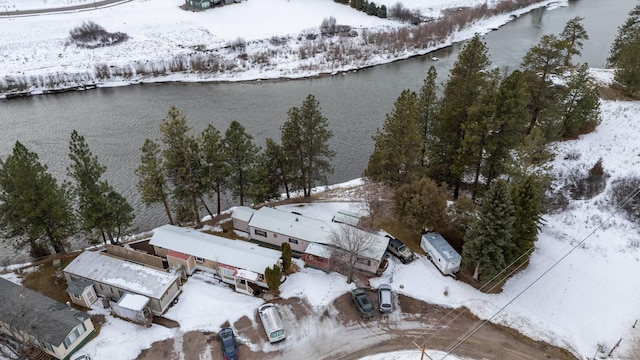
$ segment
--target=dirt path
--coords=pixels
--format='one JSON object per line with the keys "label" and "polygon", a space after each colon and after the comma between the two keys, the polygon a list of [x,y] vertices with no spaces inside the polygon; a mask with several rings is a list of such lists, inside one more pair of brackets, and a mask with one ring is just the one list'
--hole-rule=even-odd
{"label": "dirt path", "polygon": [[[263,360],[336,359],[356,360],[368,355],[384,352],[415,349],[420,345],[425,345],[429,349],[445,350],[468,330],[477,324],[478,319],[467,310],[457,310],[450,315],[451,309],[429,304],[403,295],[397,296],[395,312],[387,315],[376,313],[375,319],[364,321],[358,316],[349,296],[345,293],[327,308],[315,309],[299,298],[276,301],[279,305],[287,333],[287,340],[277,344],[269,344],[256,317],[252,319],[245,317],[232,324],[241,343],[239,351],[241,359]],[[454,354],[477,359],[508,360],[526,360],[549,359],[567,360],[576,358],[565,350],[532,340],[511,329],[488,323],[454,351]],[[188,332],[179,338],[154,343],[151,348],[142,352],[136,360],[175,359],[194,360],[219,358],[221,353],[215,333]],[[376,305],[375,293],[371,292],[369,296]]]}

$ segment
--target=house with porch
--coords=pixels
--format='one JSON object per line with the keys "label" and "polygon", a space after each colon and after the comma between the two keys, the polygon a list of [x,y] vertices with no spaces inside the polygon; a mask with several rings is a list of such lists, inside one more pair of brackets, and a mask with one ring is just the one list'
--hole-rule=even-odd
{"label": "house with porch", "polygon": [[[328,262],[329,258],[318,255],[331,253],[341,257],[344,251],[328,251],[332,248],[337,249],[332,239],[334,233],[339,233],[340,226],[352,226],[344,223],[330,222],[303,216],[299,214],[269,207],[263,207],[257,210],[246,210],[242,207],[237,207],[232,216],[235,230],[249,229],[248,233],[251,239],[257,242],[279,247],[285,242],[289,243],[293,252],[297,255],[309,259],[312,257],[323,264]],[[379,274],[386,269],[385,255],[389,239],[385,237],[353,227],[352,231],[357,233],[358,237],[370,237],[370,243],[366,250],[360,254],[356,268],[361,271],[371,274]],[[239,212],[240,219],[236,221],[236,212]],[[251,214],[250,219],[246,222],[247,214]],[[318,268],[321,264],[315,264]]]}
{"label": "house with porch", "polygon": [[254,295],[260,292],[262,288],[267,288],[264,274],[266,267],[282,266],[281,251],[266,248],[244,240],[234,240],[206,233],[201,231],[169,225],[165,225],[155,229],[149,244],[154,246],[156,255],[165,257],[170,267],[184,271],[189,275],[198,270],[212,273],[222,281],[232,286],[236,291],[250,295]]}
{"label": "house with porch", "polygon": [[[34,347],[55,359],[64,360],[70,359],[71,355],[86,343],[95,330],[89,314],[75,309],[66,304],[60,303],[37,292],[21,286],[3,278],[0,278],[0,332],[6,335],[19,346]],[[35,353],[32,358],[36,358]]]}
{"label": "house with porch", "polygon": [[[79,289],[89,290],[83,284],[90,283],[97,295],[107,299],[117,301],[126,293],[141,295],[149,298],[148,308],[153,314],[162,315],[179,295],[181,282],[179,276],[162,270],[156,269],[126,261],[101,252],[84,251],[62,270],[68,284],[80,283],[80,286],[67,289],[73,301]],[[70,292],[75,289],[75,293]]]}

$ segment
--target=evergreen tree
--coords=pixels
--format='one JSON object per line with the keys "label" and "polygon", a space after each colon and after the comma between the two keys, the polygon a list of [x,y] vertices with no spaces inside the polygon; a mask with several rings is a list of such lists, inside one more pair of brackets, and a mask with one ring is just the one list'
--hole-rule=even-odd
{"label": "evergreen tree", "polygon": [[394,111],[386,116],[382,131],[378,129],[374,137],[374,150],[369,160],[365,175],[374,181],[396,186],[409,183],[420,176],[422,140],[417,120],[418,116],[417,97],[415,93],[404,89],[394,104]]}
{"label": "evergreen tree", "polygon": [[401,186],[396,192],[394,199],[395,211],[397,216],[406,227],[411,231],[418,232],[424,229],[431,231],[437,231],[445,227],[446,219],[447,196],[445,190],[437,186],[433,180],[425,177],[415,182]]}
{"label": "evergreen tree", "polygon": [[500,81],[499,76],[499,70],[496,69],[488,74],[488,78],[476,100],[469,108],[467,120],[463,125],[465,129],[465,134],[461,143],[462,151],[462,155],[469,169],[465,173],[473,174],[472,195],[472,199],[475,199],[478,192],[480,191],[479,184],[480,175],[483,168],[488,140],[488,136],[496,130],[496,98]]}
{"label": "evergreen tree", "polygon": [[244,127],[238,121],[232,121],[225,133],[224,141],[225,157],[229,171],[229,181],[228,185],[234,198],[238,199],[241,206],[243,205],[248,188],[251,184],[251,172],[256,164],[260,148],[253,143],[253,137],[247,133]]}
{"label": "evergreen tree", "polygon": [[497,180],[486,193],[476,221],[472,223],[465,237],[462,256],[464,266],[474,267],[474,279],[479,280],[480,276],[484,280],[490,280],[507,266],[506,255],[515,246],[513,242],[513,226],[515,219],[514,206],[510,195],[508,182],[502,180]]}
{"label": "evergreen tree", "polygon": [[281,273],[281,268],[277,265],[275,265],[271,268],[265,268],[265,281],[267,284],[269,291],[276,295],[279,294],[279,287],[282,274]]}
{"label": "evergreen tree", "polygon": [[566,139],[570,139],[575,138],[579,135],[588,132],[593,131],[600,121],[600,104],[598,91],[590,82],[589,69],[587,64],[583,64],[573,70],[565,88],[563,88],[563,94],[561,122],[562,127],[560,137]]}
{"label": "evergreen tree", "polygon": [[180,221],[191,218],[198,227],[200,223],[200,219],[198,201],[206,190],[201,181],[202,169],[197,141],[187,133],[192,129],[186,125],[186,117],[173,105],[159,127],[162,135],[165,174],[173,186],[173,198],[180,211],[178,216]]}
{"label": "evergreen tree", "polygon": [[22,143],[16,142],[12,154],[7,156],[4,161],[0,160],[0,230],[3,238],[17,240],[14,244],[15,249],[20,249],[29,244],[31,256],[38,257],[49,254],[48,248],[52,247],[57,254],[66,252],[67,238],[74,233],[74,218],[69,193],[64,185],[60,186],[49,172],[46,166],[41,164],[37,154],[29,151]]}
{"label": "evergreen tree", "polygon": [[290,199],[289,180],[289,175],[291,171],[291,164],[286,158],[283,147],[277,143],[271,138],[266,138],[266,144],[265,155],[269,172],[278,178],[279,185],[281,185],[284,189],[287,199]]}
{"label": "evergreen tree", "polygon": [[531,48],[525,55],[521,66],[527,75],[528,86],[531,99],[529,106],[530,119],[527,129],[527,134],[531,132],[533,128],[545,120],[546,115],[552,118],[556,117],[557,96],[550,78],[561,75],[565,68],[564,63],[566,56],[565,47],[565,42],[554,35],[544,35],[541,39],[538,44]]}
{"label": "evergreen tree", "polygon": [[466,129],[464,125],[468,118],[468,110],[478,97],[487,80],[487,67],[491,64],[487,55],[487,47],[477,33],[473,38],[466,43],[449,74],[449,78],[444,88],[440,111],[433,124],[434,143],[430,151],[430,167],[431,177],[438,182],[445,182],[454,188],[454,200],[458,197],[468,159],[464,158],[462,142],[465,136]]}
{"label": "evergreen tree", "polygon": [[124,197],[117,193],[107,181],[100,180],[106,169],[91,152],[84,138],[74,130],[71,135],[69,154],[71,164],[67,169],[68,175],[75,180],[75,194],[77,198],[78,210],[82,225],[82,229],[87,232],[97,231],[103,242],[119,243],[120,234],[130,226],[134,218],[133,210]]}
{"label": "evergreen tree", "polygon": [[280,178],[277,173],[270,169],[268,159],[265,153],[262,152],[256,155],[255,163],[249,172],[249,185],[246,190],[246,197],[251,199],[255,203],[262,203],[280,198]]}
{"label": "evergreen tree", "polygon": [[388,17],[387,11],[387,7],[385,5],[381,5],[378,10],[377,17],[385,19]]}
{"label": "evergreen tree", "polygon": [[366,11],[367,15],[368,15],[372,16],[377,14],[378,10],[378,6],[373,2],[369,2]]}
{"label": "evergreen tree", "polygon": [[509,165],[512,161],[512,151],[522,144],[528,117],[527,107],[529,102],[529,96],[527,92],[527,86],[524,74],[520,70],[515,70],[501,81],[495,100],[495,117],[486,139],[485,156],[482,174],[486,180],[487,188],[499,175],[508,174]]}
{"label": "evergreen tree", "polygon": [[507,263],[511,263],[531,249],[536,241],[541,221],[543,194],[542,184],[540,178],[535,175],[531,174],[526,176],[512,186],[511,192],[514,205],[514,210],[515,220],[513,226],[513,238],[516,245],[507,253],[506,260]]}
{"label": "evergreen tree", "polygon": [[137,188],[141,196],[142,201],[146,206],[156,203],[162,203],[169,220],[170,224],[174,224],[169,203],[169,189],[163,171],[163,161],[161,155],[161,150],[158,144],[152,140],[146,139],[141,149],[141,155],[140,164],[135,170],[135,175],[138,177]]}
{"label": "evergreen tree", "polygon": [[295,173],[292,174],[295,180],[295,185],[302,189],[305,197],[310,197],[312,188],[320,182],[324,184],[328,181],[326,175],[334,172],[330,161],[336,154],[329,148],[328,141],[333,137],[333,133],[329,128],[328,119],[322,115],[319,103],[313,95],[308,95],[300,108],[294,107],[288,111],[288,119],[281,128],[281,142],[286,157],[293,164]]}
{"label": "evergreen tree", "polygon": [[202,133],[200,137],[200,146],[202,154],[203,166],[203,177],[200,181],[208,188],[213,188],[216,193],[217,202],[217,214],[221,214],[221,195],[222,189],[229,175],[229,169],[226,161],[225,154],[224,139],[220,131],[210,124]]}
{"label": "evergreen tree", "polygon": [[286,242],[281,244],[282,257],[283,271],[286,272],[291,268],[292,262],[292,252],[291,247],[289,243]]}
{"label": "evergreen tree", "polygon": [[427,77],[424,79],[423,84],[418,95],[418,126],[421,130],[423,145],[422,144],[421,165],[424,167],[427,163],[428,146],[433,141],[432,136],[432,129],[434,118],[438,112],[439,101],[437,93],[437,87],[436,83],[437,73],[435,66],[430,66],[427,73]]}
{"label": "evergreen tree", "polygon": [[589,37],[581,22],[585,18],[581,17],[575,17],[568,21],[560,35],[560,39],[564,41],[565,51],[564,66],[568,67],[572,66],[571,60],[573,56],[580,56],[583,45],[583,41],[589,39]]}
{"label": "evergreen tree", "polygon": [[614,78],[616,82],[628,93],[635,96],[640,92],[640,63],[638,60],[640,57],[640,4],[634,7],[623,25],[619,27],[617,35],[613,42],[608,60],[608,66],[616,68]]}

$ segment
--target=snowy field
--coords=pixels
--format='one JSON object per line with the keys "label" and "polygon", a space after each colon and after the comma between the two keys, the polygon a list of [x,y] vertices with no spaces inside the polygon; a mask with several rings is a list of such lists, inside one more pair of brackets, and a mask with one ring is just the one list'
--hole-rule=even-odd
{"label": "snowy field", "polygon": [[[388,62],[431,51],[471,37],[476,32],[484,33],[509,21],[509,14],[494,17],[474,24],[438,44],[426,49],[408,49],[396,54],[378,54],[357,64],[337,64],[320,54],[301,60],[298,50],[306,41],[296,40],[301,33],[317,32],[323,20],[334,17],[339,25],[350,25],[353,29],[377,31],[405,26],[398,22],[371,16],[330,0],[272,0],[248,1],[198,12],[186,11],[180,8],[185,0],[132,0],[118,5],[101,8],[40,15],[0,17],[0,82],[7,76],[14,78],[40,78],[40,86],[51,87],[62,77],[72,86],[75,76],[93,79],[101,86],[112,86],[141,82],[166,81],[232,81],[277,78],[296,78],[343,71]],[[218,54],[228,64],[238,64],[238,53],[226,47],[240,39],[247,43],[246,54],[270,53],[268,64],[249,61],[229,71],[206,73],[195,71],[150,75],[134,74],[131,78],[115,77],[106,83],[96,80],[96,65],[105,64],[110,68],[145,69],[149,71],[160,64],[171,64],[178,55],[188,57],[197,54]],[[127,33],[129,40],[115,45],[93,49],[81,48],[69,43],[69,31],[85,22],[94,22],[109,31]],[[402,4],[409,9],[417,9],[425,16],[439,17],[443,9],[494,3],[499,0],[403,0]],[[0,0],[0,13],[11,14],[12,11],[91,3],[85,0]],[[271,38],[288,39],[287,44],[279,46],[271,45]],[[376,4],[391,7],[399,0],[378,0]],[[544,0],[535,6],[542,6],[554,2]],[[527,12],[531,9],[523,9],[514,14]]]}

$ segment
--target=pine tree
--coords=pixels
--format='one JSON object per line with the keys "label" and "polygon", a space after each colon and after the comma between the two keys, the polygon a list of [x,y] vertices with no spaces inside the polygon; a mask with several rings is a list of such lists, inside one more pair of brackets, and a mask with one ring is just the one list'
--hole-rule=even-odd
{"label": "pine tree", "polygon": [[373,138],[374,142],[374,149],[364,175],[374,181],[396,186],[409,183],[420,176],[422,142],[417,120],[418,116],[417,97],[415,93],[405,89],[396,101],[394,107],[394,111],[386,116],[382,131],[379,128]]}
{"label": "pine tree", "polygon": [[256,155],[254,166],[250,170],[248,174],[249,181],[249,185],[246,189],[246,197],[251,199],[255,203],[262,203],[274,200],[278,200],[280,197],[280,178],[276,172],[269,168],[268,158],[264,152],[262,152]]}
{"label": "pine tree", "polygon": [[377,14],[378,10],[378,6],[374,3],[376,2],[369,2],[366,11],[367,15],[368,15],[372,16]]}
{"label": "pine tree", "polygon": [[202,169],[199,152],[198,144],[194,138],[187,133],[192,129],[187,126],[185,117],[176,107],[172,106],[160,126],[162,137],[165,174],[173,186],[173,198],[178,208],[182,209],[179,213],[179,221],[187,220],[183,216],[192,219],[198,227],[200,223],[200,219],[198,202],[205,190],[201,182]]}
{"label": "pine tree", "polygon": [[617,84],[621,86],[623,90],[635,97],[640,91],[640,63],[638,60],[640,57],[640,4],[635,6],[629,14],[629,16],[623,25],[619,27],[617,35],[613,42],[608,60],[608,66],[616,68],[614,78]]}
{"label": "pine tree", "polygon": [[161,203],[164,207],[166,213],[170,224],[174,224],[169,203],[169,189],[163,171],[163,161],[161,155],[161,150],[158,144],[152,140],[146,139],[141,149],[141,155],[140,164],[135,170],[135,175],[138,177],[137,188],[141,196],[142,201],[146,206],[156,203]]}
{"label": "pine tree", "polygon": [[286,158],[283,147],[277,143],[271,138],[267,138],[266,143],[265,154],[267,163],[267,167],[271,173],[277,177],[279,183],[284,189],[287,199],[290,199],[289,180],[289,175],[291,172],[291,164]]}
{"label": "pine tree", "polygon": [[572,139],[577,137],[578,135],[593,131],[600,121],[600,99],[597,89],[590,82],[589,69],[587,64],[583,64],[573,70],[562,92],[562,99],[561,130],[560,137],[566,139]]}
{"label": "pine tree", "polygon": [[224,139],[220,131],[210,124],[200,135],[200,148],[202,153],[203,169],[202,173],[203,177],[201,180],[205,187],[213,188],[216,193],[217,214],[221,214],[221,195],[222,189],[229,175],[229,171],[225,156]]}
{"label": "pine tree", "polygon": [[543,194],[541,178],[531,173],[512,186],[511,192],[514,205],[514,210],[515,220],[513,226],[513,238],[516,245],[507,254],[506,260],[508,264],[514,261],[533,247],[537,237],[541,221]]}
{"label": "pine tree", "polygon": [[281,273],[281,268],[277,265],[275,265],[271,268],[265,268],[265,281],[269,290],[275,295],[279,294],[279,288],[282,274]]}
{"label": "pine tree", "polygon": [[327,180],[327,175],[333,173],[333,168],[330,160],[335,156],[335,152],[330,149],[328,143],[333,136],[333,132],[329,128],[328,119],[322,115],[319,103],[313,95],[308,95],[300,108],[294,107],[288,111],[288,119],[281,128],[281,142],[286,157],[295,166],[293,175],[295,184],[298,188],[303,190],[304,197],[310,197],[312,188],[319,183],[326,184]]}
{"label": "pine tree", "polygon": [[463,125],[467,122],[469,108],[475,102],[487,80],[487,67],[491,64],[487,55],[487,47],[477,33],[473,38],[466,43],[449,74],[449,78],[444,88],[440,111],[433,124],[434,143],[430,151],[430,167],[431,177],[437,182],[444,182],[454,188],[454,198],[458,197],[465,169],[468,165],[464,157],[462,143],[466,130]]}
{"label": "pine tree", "polygon": [[16,142],[12,153],[4,161],[0,160],[0,230],[4,239],[14,239],[16,249],[20,249],[29,244],[31,256],[39,257],[49,253],[48,248],[52,247],[56,253],[65,253],[68,237],[74,233],[75,225],[70,196],[65,185],[60,186],[49,172],[46,166],[40,163],[38,155],[29,151],[21,142]]}
{"label": "pine tree", "polygon": [[474,279],[479,280],[480,276],[484,280],[490,280],[507,266],[506,255],[515,246],[513,242],[513,226],[515,219],[514,206],[510,195],[508,182],[502,180],[497,180],[486,193],[476,221],[472,223],[465,237],[462,256],[464,266],[474,267]]}
{"label": "pine tree", "polygon": [[565,50],[564,67],[571,67],[572,65],[571,61],[573,56],[580,56],[583,45],[583,41],[589,39],[589,37],[581,22],[585,18],[581,17],[575,17],[568,21],[560,35],[560,39],[565,42]]}
{"label": "pine tree", "polygon": [[461,143],[462,151],[461,149],[462,156],[469,169],[464,172],[473,175],[472,194],[472,199],[475,199],[479,191],[480,175],[484,165],[486,152],[488,144],[488,138],[496,129],[496,109],[497,103],[496,98],[500,81],[499,76],[499,70],[496,69],[488,74],[488,78],[476,100],[469,108],[466,122],[462,125],[465,129],[465,134]]}
{"label": "pine tree", "polygon": [[377,17],[385,19],[388,17],[387,11],[387,7],[385,5],[381,5],[378,10]]}
{"label": "pine tree", "polygon": [[485,152],[486,151],[482,172],[488,188],[499,175],[508,174],[509,165],[512,161],[512,151],[522,144],[528,119],[527,107],[529,102],[529,96],[527,92],[527,86],[524,74],[520,70],[515,70],[501,81],[495,100],[495,117],[486,140]]}
{"label": "pine tree", "polygon": [[415,182],[401,186],[396,192],[394,199],[394,205],[395,212],[398,218],[410,231],[417,232],[427,229],[431,231],[438,231],[445,226],[446,220],[447,195],[445,190],[437,186],[433,180],[425,177]]}
{"label": "pine tree", "polygon": [[133,210],[124,197],[117,193],[107,181],[100,180],[106,169],[91,152],[84,138],[74,130],[71,135],[69,154],[71,164],[67,169],[68,175],[75,180],[75,194],[77,198],[78,210],[82,225],[82,229],[87,232],[97,231],[103,242],[119,243],[121,233],[131,226],[134,217]]}
{"label": "pine tree", "polygon": [[247,133],[244,127],[238,121],[232,121],[225,133],[224,141],[225,157],[229,171],[229,180],[228,185],[234,198],[238,199],[241,206],[244,205],[245,198],[248,188],[251,184],[251,170],[256,166],[257,156],[261,149],[253,143],[253,137]]}
{"label": "pine tree", "polygon": [[430,66],[427,73],[427,77],[424,79],[423,84],[418,95],[418,125],[421,130],[423,143],[421,157],[421,165],[426,167],[428,148],[433,139],[432,138],[432,129],[434,119],[438,112],[439,100],[438,98],[436,81],[437,73],[435,66]]}
{"label": "pine tree", "polygon": [[557,101],[557,97],[551,80],[552,76],[560,76],[565,69],[564,63],[566,56],[565,47],[565,42],[554,35],[543,35],[538,44],[531,48],[525,55],[521,66],[527,75],[528,86],[531,99],[529,106],[530,119],[527,129],[527,134],[531,132],[534,127],[539,126],[541,122],[545,121],[545,115],[555,119],[557,113],[555,112]]}

